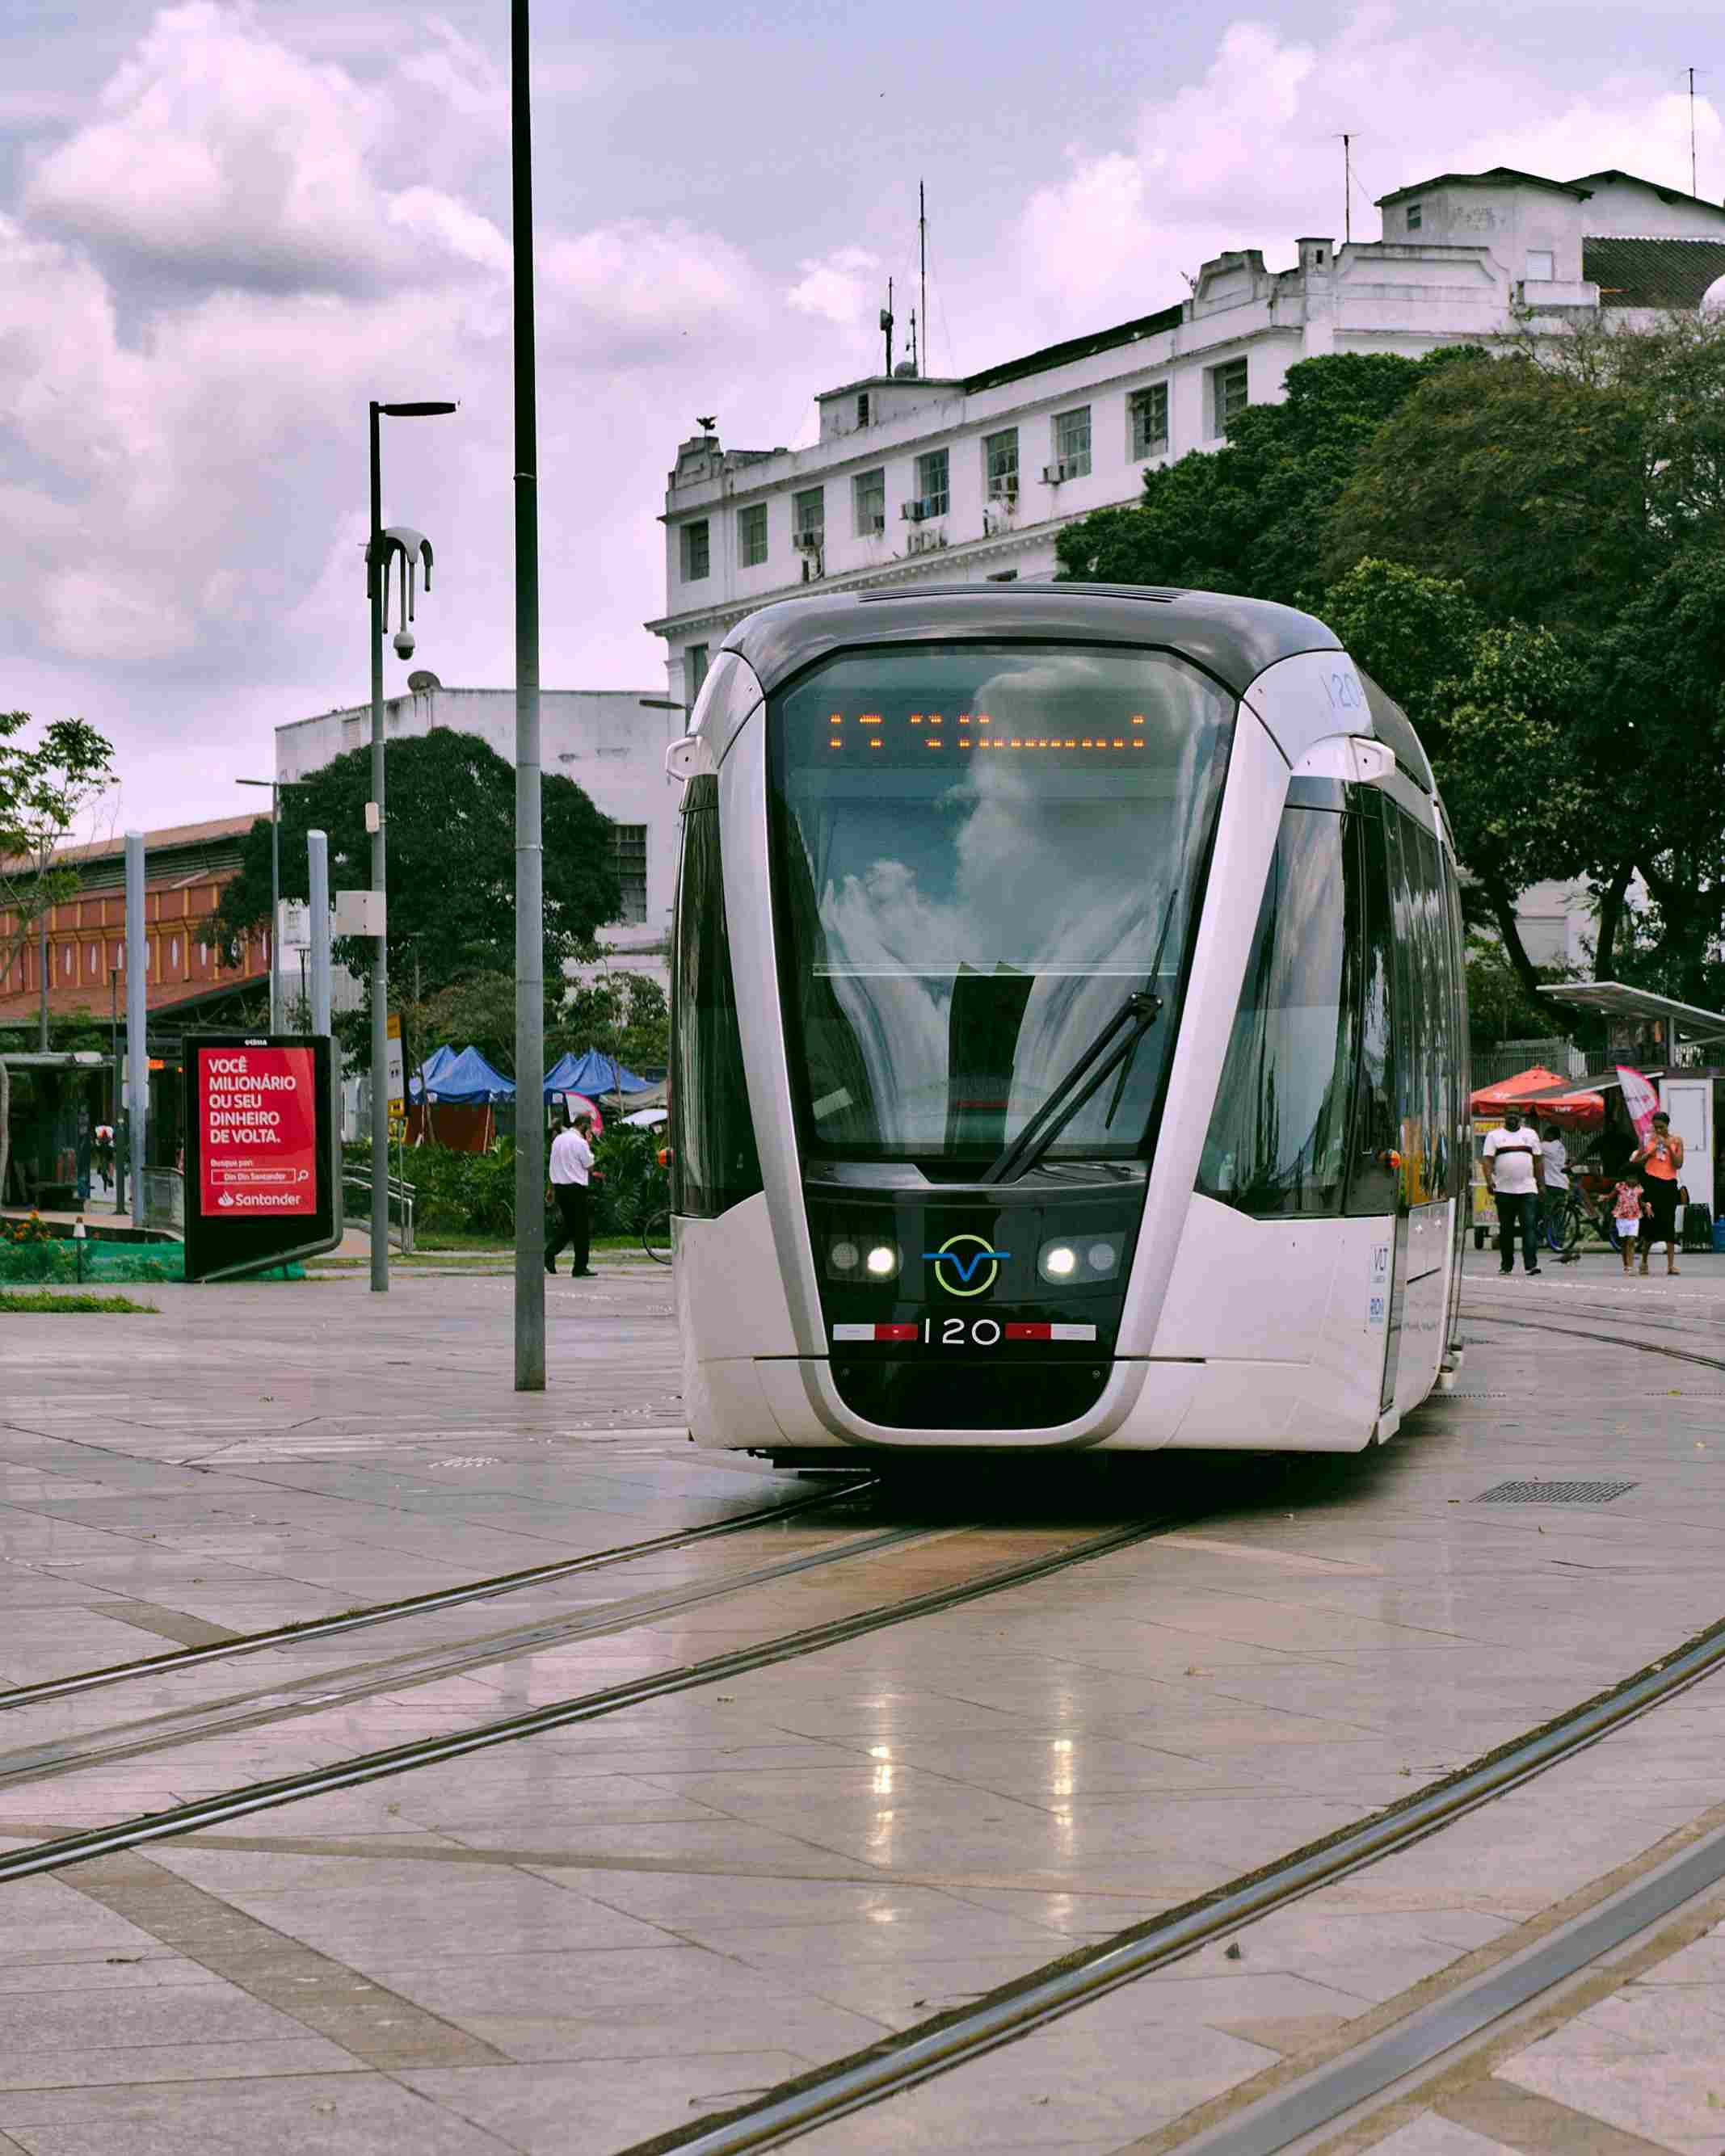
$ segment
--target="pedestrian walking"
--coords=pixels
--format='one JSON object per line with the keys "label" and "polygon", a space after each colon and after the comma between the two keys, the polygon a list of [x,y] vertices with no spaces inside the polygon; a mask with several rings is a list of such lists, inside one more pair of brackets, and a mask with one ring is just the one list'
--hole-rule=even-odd
{"label": "pedestrian walking", "polygon": [[1536,1277],[1540,1270],[1538,1255],[1537,1221],[1543,1160],[1538,1136],[1532,1128],[1524,1128],[1520,1111],[1512,1107],[1506,1110],[1502,1127],[1488,1133],[1482,1148],[1485,1172],[1497,1205],[1500,1226],[1501,1271],[1504,1276],[1512,1272],[1517,1237],[1520,1236],[1527,1275]]}
{"label": "pedestrian walking", "polygon": [[1657,1240],[1665,1242],[1668,1276],[1677,1274],[1676,1216],[1678,1202],[1678,1177],[1684,1161],[1684,1141],[1671,1131],[1669,1114],[1661,1110],[1654,1115],[1649,1136],[1631,1157],[1631,1166],[1639,1166],[1646,1206],[1641,1243],[1640,1272],[1647,1274],[1651,1245]]}
{"label": "pedestrian walking", "polygon": [[1569,1187],[1566,1149],[1560,1130],[1555,1123],[1548,1122],[1543,1127],[1541,1152],[1543,1163],[1542,1222],[1548,1244],[1557,1248],[1558,1240],[1551,1233],[1568,1203]]}
{"label": "pedestrian walking", "polygon": [[1613,1222],[1618,1237],[1625,1277],[1632,1271],[1635,1250],[1643,1227],[1646,1204],[1640,1182],[1627,1173],[1616,1185],[1612,1199]]}
{"label": "pedestrian walking", "polygon": [[572,1245],[572,1277],[590,1277],[590,1180],[593,1172],[591,1117],[583,1114],[567,1122],[553,1141],[550,1155],[548,1195],[556,1204],[558,1218],[557,1233],[545,1251],[546,1272],[555,1275],[557,1257],[566,1245]]}

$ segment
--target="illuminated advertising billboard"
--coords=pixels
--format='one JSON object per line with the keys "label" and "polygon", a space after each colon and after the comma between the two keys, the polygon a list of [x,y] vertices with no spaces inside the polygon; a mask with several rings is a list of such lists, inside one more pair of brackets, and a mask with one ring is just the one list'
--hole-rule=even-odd
{"label": "illuminated advertising billboard", "polygon": [[334,1247],[342,1235],[339,1152],[332,1096],[329,1040],[326,1038],[188,1034],[185,1040],[186,1130],[186,1270],[187,1281],[239,1276]]}

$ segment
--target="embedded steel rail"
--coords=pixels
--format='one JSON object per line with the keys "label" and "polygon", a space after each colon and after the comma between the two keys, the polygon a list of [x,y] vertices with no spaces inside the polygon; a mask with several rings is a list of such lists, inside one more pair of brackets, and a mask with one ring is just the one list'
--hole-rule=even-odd
{"label": "embedded steel rail", "polygon": [[[251,1814],[444,1762],[783,1663],[927,1615],[940,1614],[1159,1536],[1187,1523],[1185,1516],[1164,1516],[1112,1529],[1045,1556],[996,1567],[974,1578],[768,1639],[757,1644],[455,1732],[410,1742],[172,1807],[167,1810],[89,1830],[0,1854],[0,1883],[60,1869],[92,1858],[216,1826]],[[892,1538],[909,1539],[917,1530]]]}
{"label": "embedded steel rail", "polygon": [[1645,1338],[1602,1332],[1529,1318],[1502,1316],[1490,1309],[1476,1308],[1468,1313],[1484,1322],[1576,1338],[1587,1342],[1613,1346],[1693,1363],[1711,1369],[1725,1373],[1725,1358]]}
{"label": "embedded steel rail", "polygon": [[[630,2146],[623,2156],[734,2156],[776,2148],[1009,2043],[1384,1857],[1395,1854],[1529,1780],[1725,1666],[1724,1622],[1615,1687],[1362,1824],[1306,1846],[1234,1884],[1026,1974],[968,2006],[926,2020],[719,2118],[695,2123]],[[1288,2112],[1276,2128],[1281,2138],[1217,2139],[1216,2156],[1262,2156],[1408,2071],[1409,2061],[1394,2045],[1385,2045],[1372,2065],[1384,2077],[1372,2090],[1337,2083],[1335,2107],[1312,2118]],[[1663,1891],[1697,1892],[1692,1866]],[[1725,1875],[1725,1837],[1716,1837],[1714,1876]]]}
{"label": "embedded steel rail", "polygon": [[0,1712],[74,1696],[152,1675],[170,1674],[285,1645],[294,1645],[514,1593],[572,1576],[768,1525],[819,1508],[854,1501],[874,1487],[872,1476],[856,1482],[721,1521],[450,1587],[196,1646],[185,1647],[0,1691]]}

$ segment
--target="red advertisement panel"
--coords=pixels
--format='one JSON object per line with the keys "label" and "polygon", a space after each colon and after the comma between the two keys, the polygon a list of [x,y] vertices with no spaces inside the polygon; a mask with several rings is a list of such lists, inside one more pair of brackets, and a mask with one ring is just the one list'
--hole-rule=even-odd
{"label": "red advertisement panel", "polygon": [[242,1048],[198,1048],[195,1111],[200,1125],[200,1210],[204,1216],[311,1215],[317,1211],[314,1052],[308,1047],[249,1046]]}

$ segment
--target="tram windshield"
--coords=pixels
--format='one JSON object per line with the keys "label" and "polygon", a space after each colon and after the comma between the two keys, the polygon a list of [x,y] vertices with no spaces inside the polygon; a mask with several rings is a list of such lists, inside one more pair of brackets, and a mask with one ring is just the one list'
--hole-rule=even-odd
{"label": "tram windshield", "polygon": [[1095,646],[957,644],[878,647],[834,659],[770,702],[768,716],[772,826],[788,1047],[807,1142],[830,1158],[903,1160],[965,1174],[998,1158],[1135,992],[1153,993],[1163,1006],[1125,1062],[1060,1132],[1048,1158],[1127,1159],[1146,1152],[1178,1025],[1181,986],[1232,734],[1235,700],[1194,666],[1168,654]]}

